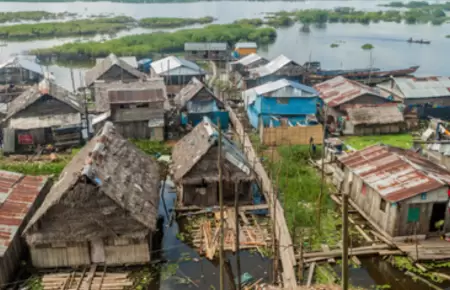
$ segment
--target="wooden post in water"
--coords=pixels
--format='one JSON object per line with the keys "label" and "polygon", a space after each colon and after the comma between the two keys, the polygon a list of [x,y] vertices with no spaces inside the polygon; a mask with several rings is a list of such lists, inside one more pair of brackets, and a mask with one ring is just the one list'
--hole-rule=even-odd
{"label": "wooden post in water", "polygon": [[222,170],[222,132],[221,125],[219,117],[217,120],[218,124],[218,161],[217,161],[219,184],[218,182],[219,192],[220,216],[220,248],[219,253],[220,257],[220,290],[224,290],[224,255],[223,257],[224,251],[224,222],[223,193]]}
{"label": "wooden post in water", "polygon": [[342,251],[343,249],[342,258],[342,289],[344,290],[348,290],[348,280],[349,276],[348,269],[348,250],[349,240],[348,235],[349,237],[348,226],[348,198],[349,198],[348,194],[344,192],[342,196],[342,217],[343,221],[342,232],[342,240],[343,244]]}

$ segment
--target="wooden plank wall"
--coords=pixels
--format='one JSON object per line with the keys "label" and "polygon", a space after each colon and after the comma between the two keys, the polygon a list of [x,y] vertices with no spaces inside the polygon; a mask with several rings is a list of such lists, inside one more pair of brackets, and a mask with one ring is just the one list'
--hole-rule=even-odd
{"label": "wooden plank wall", "polygon": [[272,128],[263,128],[261,136],[262,136],[262,144],[271,146],[286,145],[305,145],[309,144],[310,138],[313,138],[315,144],[322,144],[323,140],[323,130],[322,125],[318,125],[314,126],[303,126],[287,127],[287,126]]}
{"label": "wooden plank wall", "polygon": [[295,289],[297,285],[296,277],[294,267],[296,263],[295,258],[292,239],[289,232],[284,216],[284,211],[279,202],[274,196],[272,183],[260,161],[256,153],[248,136],[245,132],[243,126],[232,109],[228,105],[226,109],[229,111],[230,120],[240,139],[240,140],[244,146],[245,153],[256,174],[261,181],[265,197],[270,203],[270,211],[272,218],[274,217],[273,212],[273,201],[275,199],[276,215],[276,221],[277,227],[275,232],[277,236],[279,251],[279,253],[283,271],[282,276],[283,284],[286,289]]}

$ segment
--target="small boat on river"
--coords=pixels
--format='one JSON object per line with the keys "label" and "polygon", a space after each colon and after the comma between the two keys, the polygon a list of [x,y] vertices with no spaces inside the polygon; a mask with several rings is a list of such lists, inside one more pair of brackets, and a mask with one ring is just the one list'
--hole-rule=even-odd
{"label": "small boat on river", "polygon": [[407,40],[408,43],[412,43],[425,44],[431,44],[431,41],[427,41],[422,39],[418,40],[414,40],[411,38]]}

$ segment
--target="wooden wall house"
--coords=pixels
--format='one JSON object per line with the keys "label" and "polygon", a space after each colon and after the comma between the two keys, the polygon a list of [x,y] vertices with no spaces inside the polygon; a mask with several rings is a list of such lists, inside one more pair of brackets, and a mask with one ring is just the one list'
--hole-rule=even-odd
{"label": "wooden wall house", "polygon": [[0,84],[12,84],[16,85],[25,84],[31,85],[40,82],[44,77],[44,71],[42,68],[42,66],[37,63],[36,57],[26,56],[15,56],[0,65]]}
{"label": "wooden wall house", "polygon": [[400,133],[406,129],[405,119],[403,113],[402,108],[399,108],[399,105],[395,103],[385,103],[387,104],[373,105],[349,105],[345,107],[345,109],[347,116],[344,121],[342,133],[345,135],[367,135],[390,134]]}
{"label": "wooden wall house", "polygon": [[85,73],[84,81],[85,79],[84,87],[89,88],[88,93],[92,95],[95,102],[95,95],[93,91],[93,87],[95,82],[99,80],[106,82],[106,83],[118,81],[125,82],[123,83],[133,82],[146,79],[147,75],[141,72],[124,60],[111,53],[109,56],[104,59],[97,61],[96,65]]}
{"label": "wooden wall house", "polygon": [[0,266],[0,289],[4,288],[4,286],[16,278],[16,274],[24,258],[26,251],[26,245],[22,237],[22,233],[26,225],[36,210],[42,202],[51,184],[48,177],[40,176],[27,176],[17,173],[9,172],[0,170]]}
{"label": "wooden wall house", "polygon": [[327,81],[317,84],[313,86],[319,93],[322,105],[322,108],[319,112],[323,119],[325,114],[328,127],[331,131],[342,131],[344,120],[347,116],[346,107],[353,105],[375,105],[389,103],[393,101],[388,98],[384,97],[378,89],[369,87],[358,82],[347,79],[340,76]]}
{"label": "wooden wall house", "polygon": [[305,69],[301,65],[294,61],[283,55],[280,55],[266,64],[255,68],[249,69],[248,74],[244,79],[245,87],[242,89],[249,89],[254,87],[259,86],[271,81],[276,81],[281,79],[285,79],[296,82],[302,82]]}
{"label": "wooden wall house", "polygon": [[395,239],[403,239],[417,235],[417,237],[427,237],[439,235],[441,229],[436,227],[437,222],[444,220],[444,231],[448,232],[450,228],[450,215],[448,209],[448,200],[450,176],[450,172],[424,158],[415,152],[403,149],[381,145],[374,145],[338,158],[337,166],[343,170],[343,191],[349,193],[352,201],[376,224],[389,236]]}
{"label": "wooden wall house", "polygon": [[208,42],[200,42],[196,43],[194,42],[184,43],[185,58],[189,60],[196,61],[226,61],[230,59],[230,51],[227,42],[220,43]]}
{"label": "wooden wall house", "polygon": [[114,123],[117,131],[126,138],[141,139],[147,139],[160,141],[164,140],[165,132],[165,120],[164,116],[165,110],[165,106],[167,101],[165,85],[162,78],[157,78],[138,82],[128,83],[116,82],[112,83],[96,82],[94,87],[96,104],[96,111],[100,113],[93,121],[94,130],[97,131],[102,127],[105,121],[109,120]]}
{"label": "wooden wall house", "polygon": [[195,63],[175,56],[168,56],[168,57],[155,61],[151,63],[151,77],[162,77],[167,88],[167,93],[169,98],[174,98],[181,90],[185,86],[190,82],[193,77],[195,77],[201,81],[205,81],[206,72]]}
{"label": "wooden wall house", "polygon": [[35,85],[8,104],[7,109],[7,114],[2,123],[4,142],[4,152],[9,153],[34,150],[38,145],[43,146],[51,144],[61,148],[69,147],[79,145],[82,140],[82,118],[83,108],[75,97],[65,89],[47,80],[43,80],[39,85]]}
{"label": "wooden wall house", "polygon": [[160,180],[158,163],[117,133],[112,123],[107,122],[102,131],[85,146],[80,151],[64,169],[58,181],[52,188],[41,206],[29,222],[25,230],[25,235],[30,251],[33,267],[40,268],[73,267],[95,263],[111,266],[146,264],[150,262],[151,240],[152,234],[156,229],[156,223],[158,212]]}
{"label": "wooden wall house", "polygon": [[191,80],[189,84],[185,86],[175,98],[174,102],[181,117],[181,125],[190,125],[195,126],[203,121],[204,117],[208,117],[216,125],[219,118],[222,128],[227,129],[229,122],[229,116],[222,101],[218,99],[215,95],[205,84],[194,77]]}
{"label": "wooden wall house", "polygon": [[[174,147],[172,153],[172,165],[171,170],[174,180],[177,185],[178,198],[177,202],[178,206],[198,206],[203,207],[219,205],[218,185],[219,177],[217,165],[218,151],[218,130],[212,122],[206,117],[203,122],[199,124],[189,133],[182,138]],[[244,204],[252,204],[252,184],[255,178],[247,161],[245,156],[233,142],[223,135],[222,143],[223,177],[222,182],[223,182],[224,204],[234,204],[235,193],[238,193],[240,202]]]}

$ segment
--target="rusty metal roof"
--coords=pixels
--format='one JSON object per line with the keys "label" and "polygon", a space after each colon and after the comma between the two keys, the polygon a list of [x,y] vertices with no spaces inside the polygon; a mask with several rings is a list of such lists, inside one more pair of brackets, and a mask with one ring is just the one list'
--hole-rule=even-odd
{"label": "rusty metal roof", "polygon": [[352,171],[357,175],[361,177],[366,184],[376,190],[386,201],[395,202],[410,198],[422,193],[437,189],[446,186],[450,183],[450,172],[422,157],[417,153],[408,150],[382,145],[374,145],[342,157],[339,160]]}
{"label": "rusty metal roof", "polygon": [[383,98],[381,94],[377,88],[372,88],[355,81],[350,80],[340,76],[334,78],[316,85],[314,87],[319,93],[322,100],[330,107],[335,107],[345,103],[358,97],[367,94],[373,95],[378,97]]}
{"label": "rusty metal roof", "polygon": [[27,176],[17,173],[9,172],[0,170],[0,257],[3,257],[10,244],[17,233],[24,220],[27,216],[31,208],[42,189],[48,181],[48,177],[42,176]]}

